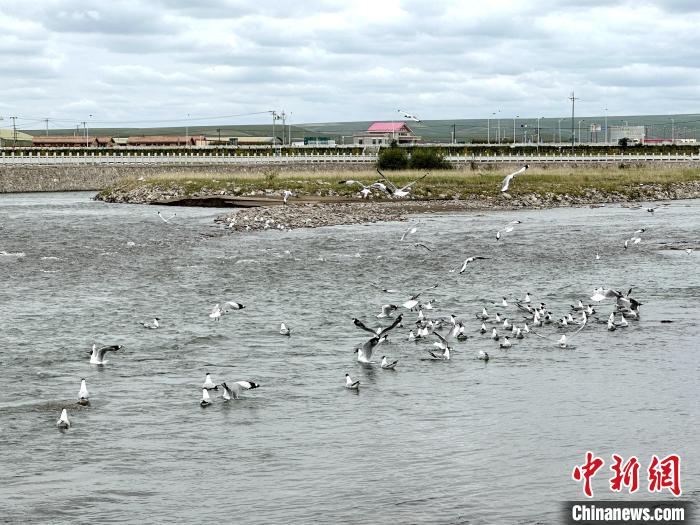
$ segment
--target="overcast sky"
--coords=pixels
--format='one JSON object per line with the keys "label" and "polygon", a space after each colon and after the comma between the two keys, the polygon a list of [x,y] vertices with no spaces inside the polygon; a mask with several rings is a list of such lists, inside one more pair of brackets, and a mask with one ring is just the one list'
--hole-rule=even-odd
{"label": "overcast sky", "polygon": [[[421,0],[308,0],[292,2],[257,0],[125,0],[88,2],[81,0],[37,0],[0,3],[0,117],[17,116],[32,118],[66,119],[66,126],[89,118],[96,125],[116,123],[148,125],[191,118],[195,124],[268,123],[268,116],[250,114],[273,109],[290,111],[292,123],[393,119],[399,107],[424,119],[485,118],[498,110],[502,116],[564,116],[570,111],[569,92],[575,88],[580,115],[601,115],[606,105],[610,115],[697,113],[700,77],[700,0],[610,1],[587,0],[432,2]],[[224,115],[241,116],[209,121],[194,118]],[[20,120],[22,128],[38,127],[36,122]]]}

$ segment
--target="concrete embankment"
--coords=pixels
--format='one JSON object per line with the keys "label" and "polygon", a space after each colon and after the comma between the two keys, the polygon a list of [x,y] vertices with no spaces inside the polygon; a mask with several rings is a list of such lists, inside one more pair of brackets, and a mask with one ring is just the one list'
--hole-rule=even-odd
{"label": "concrete embankment", "polygon": [[[259,159],[254,163],[207,163],[193,157],[197,162],[188,163],[116,164],[101,163],[97,164],[0,164],[0,193],[19,192],[84,191],[100,191],[126,179],[176,178],[193,176],[218,178],[273,173],[295,174],[302,172],[306,175],[313,174],[348,172],[374,172],[375,161],[329,162],[305,162],[288,159],[269,162]],[[684,162],[677,161],[671,162],[638,160],[633,157],[624,158],[619,162],[587,162],[581,158],[572,161],[558,160],[554,162],[555,157],[544,163],[528,157],[514,158],[501,161],[478,159],[468,162],[462,161],[453,163],[455,173],[472,173],[478,171],[493,171],[504,170],[527,163],[532,167],[548,170],[565,169],[573,170],[586,169],[597,169],[614,172],[620,168],[639,169],[652,167],[659,170],[697,168],[697,163],[692,161]]]}

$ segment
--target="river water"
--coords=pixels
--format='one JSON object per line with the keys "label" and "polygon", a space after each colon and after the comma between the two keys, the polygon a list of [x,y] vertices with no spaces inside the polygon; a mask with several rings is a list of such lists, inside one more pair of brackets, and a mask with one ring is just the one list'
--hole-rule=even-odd
{"label": "river water", "polygon": [[[646,491],[646,468],[652,455],[681,455],[683,499],[699,500],[700,488],[698,314],[700,250],[689,254],[672,246],[698,246],[700,201],[676,201],[652,214],[619,206],[434,216],[412,219],[419,230],[400,243],[406,222],[230,235],[211,221],[222,210],[182,208],[169,225],[159,219],[153,206],[113,205],[90,201],[91,193],[0,195],[0,321],[0,440],[0,521],[66,523],[243,521],[257,523],[558,523],[561,501],[584,498],[570,471],[590,449],[607,462],[592,484],[597,499],[626,499],[608,490],[610,454],[639,457],[641,468],[639,499],[670,498],[668,491],[654,497]],[[530,294],[560,315],[601,285],[633,291],[643,304],[641,319],[613,332],[594,322],[570,340],[575,348],[557,349],[555,327],[541,328],[548,340],[530,336],[506,351],[480,333],[474,314],[483,306],[519,319],[513,306],[504,310],[489,303]],[[374,326],[381,303],[399,303],[435,282],[440,285],[420,298],[436,300],[431,318],[456,314],[466,318],[470,339],[456,344],[449,362],[422,361],[434,339],[410,344],[405,338],[416,314],[406,312],[404,324],[376,352],[400,359],[395,373],[357,364],[353,348],[367,339],[350,321],[355,316]],[[218,382],[251,379],[263,385],[226,404],[216,393],[211,407],[200,408],[201,387],[206,371]],[[125,345],[102,367],[90,365],[87,352],[93,343]],[[216,302],[239,300],[247,307],[214,321],[207,316]],[[82,376],[87,379],[92,405],[79,410],[75,403]],[[469,255],[485,255],[462,275],[448,272]],[[63,434],[56,429],[56,420],[66,405],[74,426]],[[625,251],[621,245],[639,227],[647,228],[641,243]],[[345,372],[361,380],[359,394],[343,388]],[[496,242],[495,232],[513,219],[523,222]],[[138,323],[159,316],[162,328],[148,331]],[[597,305],[602,320],[613,310],[611,300]],[[283,320],[294,330],[288,339],[277,332]],[[492,355],[488,363],[474,359],[480,348]],[[390,296],[370,284],[402,290]],[[420,241],[435,250],[412,246]]]}

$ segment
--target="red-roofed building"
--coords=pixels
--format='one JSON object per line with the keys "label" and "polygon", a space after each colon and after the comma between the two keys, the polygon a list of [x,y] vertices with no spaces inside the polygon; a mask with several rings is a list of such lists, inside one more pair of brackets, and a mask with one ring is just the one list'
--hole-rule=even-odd
{"label": "red-roofed building", "polygon": [[401,145],[413,145],[420,141],[420,137],[415,136],[413,132],[405,122],[401,121],[395,122],[374,122],[365,132],[353,135],[354,145],[371,146],[388,146],[394,141]]}

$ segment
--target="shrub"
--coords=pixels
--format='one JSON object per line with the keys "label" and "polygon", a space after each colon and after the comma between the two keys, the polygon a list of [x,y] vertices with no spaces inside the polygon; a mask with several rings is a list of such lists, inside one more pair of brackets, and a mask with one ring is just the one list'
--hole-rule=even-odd
{"label": "shrub", "polygon": [[378,158],[378,166],[380,169],[391,170],[402,170],[407,168],[409,161],[408,156],[405,150],[398,147],[392,147],[380,150]]}
{"label": "shrub", "polygon": [[445,160],[443,155],[436,148],[418,148],[414,149],[408,164],[410,169],[451,169],[452,166]]}

